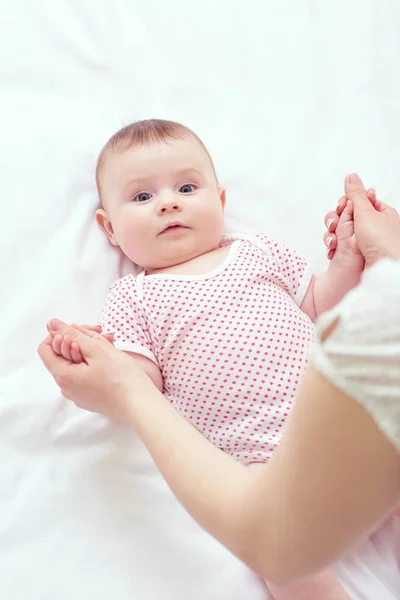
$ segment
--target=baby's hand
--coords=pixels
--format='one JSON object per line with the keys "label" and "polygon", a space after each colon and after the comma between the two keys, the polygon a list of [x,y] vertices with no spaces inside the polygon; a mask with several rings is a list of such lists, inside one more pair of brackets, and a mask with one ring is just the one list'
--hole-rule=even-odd
{"label": "baby's hand", "polygon": [[79,345],[76,341],[72,341],[71,337],[68,335],[56,334],[53,338],[52,345],[53,351],[58,355],[71,362],[75,363],[79,363],[84,362],[84,360],[80,350]]}
{"label": "baby's hand", "polygon": [[[78,344],[75,339],[73,342],[71,337],[67,335],[53,334],[48,326],[49,331],[53,336],[52,347],[54,352],[58,355],[71,362],[76,363],[85,362]],[[101,326],[92,326],[88,325],[84,326],[80,326],[76,324],[71,325],[90,337],[97,335],[101,335],[106,338],[109,342],[113,344],[113,334],[101,334]]]}
{"label": "baby's hand", "polygon": [[[354,233],[353,207],[351,202],[348,202],[346,196],[343,196],[339,199],[336,211],[330,211],[325,217],[325,223],[327,230],[324,236],[324,242],[327,247],[327,256],[330,261],[335,257],[335,262],[344,259],[353,258],[362,261],[362,256],[359,250]],[[376,194],[374,189],[369,189],[367,192],[369,199],[374,206],[377,204]]]}

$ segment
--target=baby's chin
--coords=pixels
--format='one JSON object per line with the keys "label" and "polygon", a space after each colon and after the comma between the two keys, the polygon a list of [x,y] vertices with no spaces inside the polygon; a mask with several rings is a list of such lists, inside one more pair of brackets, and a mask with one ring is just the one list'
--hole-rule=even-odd
{"label": "baby's chin", "polygon": [[149,274],[158,272],[164,270],[168,269],[172,269],[181,265],[187,263],[204,254],[202,250],[201,252],[187,252],[177,253],[173,256],[160,258],[159,260],[155,260],[149,261],[146,265],[141,267],[144,270]]}
{"label": "baby's chin", "polygon": [[152,261],[146,266],[140,267],[144,270],[149,274],[164,270],[171,268],[178,267],[178,266],[188,262],[197,257],[192,255],[189,259],[186,255],[179,256],[179,255],[169,260]]}
{"label": "baby's chin", "polygon": [[175,267],[191,261],[199,257],[215,250],[220,244],[222,239],[222,235],[216,235],[205,238],[197,236],[190,236],[190,228],[187,234],[173,231],[165,233],[165,242],[158,248],[158,252],[151,255],[136,253],[130,259],[134,264],[140,266],[140,269],[150,273]]}

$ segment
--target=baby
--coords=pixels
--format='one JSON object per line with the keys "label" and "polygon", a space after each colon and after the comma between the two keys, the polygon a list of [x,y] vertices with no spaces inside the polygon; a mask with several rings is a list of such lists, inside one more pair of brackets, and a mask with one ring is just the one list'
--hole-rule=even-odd
{"label": "baby", "polygon": [[[149,120],[132,124],[113,135],[100,154],[96,175],[101,205],[96,214],[97,221],[113,246],[119,246],[125,255],[142,269],[138,276],[128,275],[118,280],[110,289],[101,320],[103,334],[113,334],[115,345],[140,363],[154,383],[180,412],[214,444],[246,465],[268,461],[279,443],[314,334],[313,322],[318,315],[334,306],[358,282],[365,263],[355,242],[351,206],[343,209],[336,232],[337,247],[327,272],[318,277],[313,276],[304,260],[295,252],[261,234],[224,234],[225,190],[219,186],[212,160],[201,140],[185,126],[169,121]],[[268,586],[275,600],[297,598],[338,600],[348,597],[329,570],[287,588]],[[57,336],[52,343],[55,352],[74,362],[83,360],[78,347]]]}

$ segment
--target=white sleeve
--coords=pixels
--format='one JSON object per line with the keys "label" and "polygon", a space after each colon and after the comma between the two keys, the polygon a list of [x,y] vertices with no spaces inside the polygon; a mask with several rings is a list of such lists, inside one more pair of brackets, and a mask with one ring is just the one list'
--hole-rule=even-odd
{"label": "white sleeve", "polygon": [[269,260],[266,268],[270,271],[271,265],[278,282],[288,293],[296,304],[300,307],[310,284],[313,275],[305,259],[295,251],[261,233],[242,235],[266,254],[265,255],[267,259],[272,259],[272,264]]}
{"label": "white sleeve", "polygon": [[121,350],[140,354],[150,359],[158,366],[154,346],[148,329],[146,312],[137,289],[136,279],[131,275],[127,275],[113,284],[109,291],[106,302],[101,315],[101,324],[103,333],[114,333],[114,346]]}
{"label": "white sleeve", "polygon": [[[369,413],[383,432],[400,452],[400,261],[382,260],[365,273],[359,286],[353,290],[331,311],[323,315],[317,322],[316,341],[311,357],[311,364],[338,388],[359,402]],[[338,322],[333,332],[325,341],[321,343],[321,335],[337,318]]]}

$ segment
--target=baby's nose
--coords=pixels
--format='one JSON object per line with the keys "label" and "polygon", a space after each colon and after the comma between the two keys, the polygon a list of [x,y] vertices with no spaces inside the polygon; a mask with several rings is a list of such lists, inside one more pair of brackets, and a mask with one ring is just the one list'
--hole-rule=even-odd
{"label": "baby's nose", "polygon": [[167,212],[176,212],[181,210],[181,205],[179,201],[180,200],[175,197],[171,196],[165,196],[165,197],[161,199],[161,201],[158,206],[158,213],[163,214]]}
{"label": "baby's nose", "polygon": [[178,204],[176,203],[170,203],[172,204],[167,204],[162,206],[161,208],[161,212],[164,213],[170,210],[175,211],[181,210]]}

